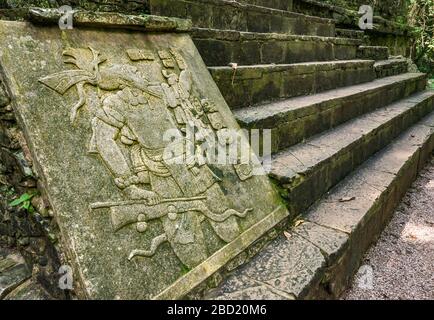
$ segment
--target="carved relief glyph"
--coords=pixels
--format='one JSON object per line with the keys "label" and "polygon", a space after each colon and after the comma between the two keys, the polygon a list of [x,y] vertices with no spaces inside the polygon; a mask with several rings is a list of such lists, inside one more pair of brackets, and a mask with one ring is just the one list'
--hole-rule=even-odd
{"label": "carved relief glyph", "polygon": [[[196,91],[193,78],[182,55],[174,49],[156,51],[132,49],[126,50],[125,55],[131,63],[116,64],[93,48],[71,48],[64,51],[65,62],[75,68],[44,77],[38,81],[62,95],[76,87],[78,98],[77,103],[71,107],[70,118],[71,124],[75,122],[80,112],[90,112],[92,133],[89,137],[89,153],[98,157],[113,176],[113,182],[125,198],[121,201],[107,201],[90,204],[91,210],[109,210],[115,231],[133,225],[138,233],[149,232],[149,222],[159,219],[165,232],[151,240],[150,248],[137,248],[127,254],[130,260],[139,257],[152,258],[162,243],[167,242],[181,262],[191,269],[209,257],[201,222],[207,220],[218,237],[228,244],[241,234],[239,220],[245,218],[254,208],[245,208],[240,211],[230,208],[220,184],[220,179],[208,164],[199,161],[194,155],[181,164],[165,158],[164,151],[168,143],[163,137],[166,130],[177,130],[184,139],[180,139],[180,150],[185,150],[185,144],[189,143],[186,133],[187,126],[192,125],[196,128],[195,141],[201,141],[211,132],[217,132],[227,127],[224,118],[212,101]],[[242,182],[252,177],[252,170],[248,164],[237,164],[232,167]],[[140,63],[159,68],[160,76],[152,78],[134,65]],[[185,158],[186,154],[182,152],[175,156]]]}

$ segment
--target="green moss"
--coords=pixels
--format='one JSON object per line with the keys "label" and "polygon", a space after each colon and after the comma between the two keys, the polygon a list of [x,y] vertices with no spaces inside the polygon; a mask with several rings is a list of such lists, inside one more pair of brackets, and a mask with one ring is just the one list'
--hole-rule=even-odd
{"label": "green moss", "polygon": [[190,268],[184,265],[182,265],[181,268],[181,274],[183,275],[188,274],[191,270]]}

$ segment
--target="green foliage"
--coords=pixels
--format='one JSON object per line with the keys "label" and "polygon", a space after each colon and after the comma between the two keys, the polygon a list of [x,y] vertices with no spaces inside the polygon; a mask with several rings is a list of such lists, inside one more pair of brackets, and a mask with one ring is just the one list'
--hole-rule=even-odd
{"label": "green foliage", "polygon": [[191,270],[191,269],[184,265],[182,265],[181,268],[181,273],[184,275],[190,272]]}
{"label": "green foliage", "polygon": [[11,207],[15,207],[21,205],[20,208],[25,209],[27,212],[32,213],[34,212],[34,209],[31,203],[31,199],[36,195],[34,194],[25,193],[13,201],[9,204]]}
{"label": "green foliage", "polygon": [[416,40],[413,49],[412,55],[420,70],[434,76],[434,0],[410,0],[410,7],[408,19],[408,23],[415,29]]}

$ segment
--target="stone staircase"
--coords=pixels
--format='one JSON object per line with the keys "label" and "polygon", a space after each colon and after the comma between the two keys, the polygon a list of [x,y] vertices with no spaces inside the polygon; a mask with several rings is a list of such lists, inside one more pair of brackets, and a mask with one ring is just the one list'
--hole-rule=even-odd
{"label": "stone staircase", "polygon": [[[192,37],[210,72],[241,127],[249,129],[272,129],[272,162],[270,177],[289,208],[291,227],[254,257],[247,252],[238,257],[238,267],[232,263],[229,278],[216,282],[215,289],[206,293],[205,299],[296,299],[335,298],[340,295],[357,269],[364,253],[375,240],[434,147],[434,91],[426,90],[426,76],[421,73],[408,73],[406,59],[390,58],[388,47],[366,45],[364,31],[336,28],[335,20],[292,12],[292,1],[284,0],[150,0],[150,14],[192,19],[193,24]],[[0,298],[42,297],[46,294],[32,281],[28,269],[12,282],[6,282],[19,263],[0,269]],[[7,265],[10,253],[1,253],[0,265]]]}
{"label": "stone staircase", "polygon": [[270,177],[279,189],[290,210],[293,227],[273,242],[267,248],[206,296],[211,299],[297,299],[338,297],[356,270],[364,253],[377,236],[434,146],[434,91],[426,91],[426,76],[421,73],[408,73],[406,59],[390,58],[388,47],[363,45],[364,31],[335,28],[334,20],[285,11],[281,1],[270,2],[268,8],[264,2],[202,0],[193,2],[171,0],[165,2],[166,6],[153,6],[154,14],[191,18],[194,26],[192,35],[195,43],[218,86],[241,126],[248,129],[272,129],[273,166]]}

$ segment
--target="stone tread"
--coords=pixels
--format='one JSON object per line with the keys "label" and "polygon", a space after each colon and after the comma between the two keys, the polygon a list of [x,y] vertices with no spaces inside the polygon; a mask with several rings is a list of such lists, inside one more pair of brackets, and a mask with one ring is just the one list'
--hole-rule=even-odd
{"label": "stone tread", "polygon": [[355,85],[315,94],[314,95],[297,97],[271,103],[263,104],[252,107],[244,108],[234,111],[235,116],[242,126],[266,128],[260,124],[263,122],[276,124],[276,121],[288,120],[293,118],[304,117],[319,111],[320,106],[331,100],[335,102],[330,104],[337,104],[342,99],[349,97],[362,97],[370,94],[375,91],[384,90],[393,86],[398,83],[408,81],[415,79],[421,79],[426,76],[421,73],[407,73],[400,75],[381,79],[366,83]]}
{"label": "stone tread", "polygon": [[[120,29],[129,29],[153,32],[186,32],[190,31],[192,25],[190,20],[168,17],[164,17],[152,15],[130,15],[114,12],[99,12],[96,15],[95,12],[82,10],[78,10],[74,12],[74,26],[81,27],[109,28]],[[28,17],[33,23],[48,24],[54,24],[58,25],[60,17],[63,17],[64,13],[58,9],[52,9],[36,8],[37,7],[28,9]]]}
{"label": "stone tread", "polygon": [[394,59],[390,59],[375,61],[374,67],[377,68],[392,66],[398,64],[407,64],[407,61],[404,59],[396,58],[392,58]]}
{"label": "stone tread", "polygon": [[279,153],[274,156],[271,176],[284,184],[292,184],[300,175],[305,178],[325,162],[330,161],[337,155],[353,147],[358,143],[362,143],[364,138],[370,135],[374,135],[378,133],[379,129],[390,124],[395,120],[409,112],[417,105],[424,102],[428,102],[433,108],[434,102],[434,91],[426,91],[414,95],[350,121],[329,131],[310,138],[305,143],[301,143]]}
{"label": "stone tread", "polygon": [[[307,62],[290,64],[270,64],[248,65],[239,66],[237,67],[235,79],[238,77],[242,77],[245,75],[251,77],[259,77],[264,71],[269,72],[278,72],[286,70],[293,70],[294,74],[300,71],[308,71],[312,72],[316,70],[326,71],[335,69],[336,67],[345,66],[351,67],[364,64],[369,65],[376,63],[371,60],[366,60],[356,59],[354,60],[324,61]],[[220,73],[225,75],[232,78],[233,69],[231,66],[216,66],[207,68],[214,74]],[[232,74],[227,75],[228,71]]]}
{"label": "stone tread", "polygon": [[[298,299],[330,297],[337,298],[357,268],[359,260],[370,244],[381,231],[409,184],[434,148],[434,111],[392,141],[388,146],[373,156],[342,181],[315,205],[311,207],[293,227],[271,243],[249,263],[236,271],[217,288],[208,294],[208,299],[264,299],[270,295],[261,296],[259,288],[268,287],[267,293],[275,292],[280,300],[287,296]],[[365,244],[358,246],[360,234],[366,238]],[[341,267],[342,273],[330,271],[337,266]],[[352,201],[344,202],[340,199],[355,197]],[[406,172],[410,172],[410,179],[406,181]],[[399,192],[393,192],[401,185]],[[342,282],[340,288],[338,282]]]}
{"label": "stone tread", "polygon": [[191,32],[194,39],[211,39],[231,41],[247,41],[251,40],[266,41],[288,41],[292,40],[301,41],[306,41],[329,42],[334,44],[349,45],[353,45],[357,46],[363,43],[358,39],[331,37],[327,37],[308,35],[296,35],[277,33],[241,32],[243,31],[229,30],[224,30],[204,28],[197,28],[193,27]]}

